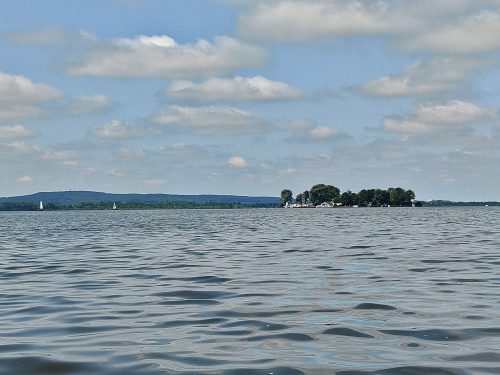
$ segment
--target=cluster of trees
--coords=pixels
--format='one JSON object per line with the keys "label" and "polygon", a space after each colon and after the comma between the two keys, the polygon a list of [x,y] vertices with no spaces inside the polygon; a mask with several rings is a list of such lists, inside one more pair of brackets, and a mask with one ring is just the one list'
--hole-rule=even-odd
{"label": "cluster of trees", "polygon": [[[378,189],[364,189],[356,193],[348,191],[341,193],[339,189],[333,185],[317,184],[307,191],[298,194],[295,199],[295,203],[299,204],[308,203],[312,204],[316,206],[325,202],[340,204],[344,206],[352,206],[357,205],[362,207],[371,206],[411,206],[412,202],[415,198],[415,193],[411,190],[406,190],[400,187],[394,188],[390,188],[386,190]],[[293,203],[293,195],[292,191],[288,189],[284,189],[281,193],[281,202],[283,206],[287,203]]]}

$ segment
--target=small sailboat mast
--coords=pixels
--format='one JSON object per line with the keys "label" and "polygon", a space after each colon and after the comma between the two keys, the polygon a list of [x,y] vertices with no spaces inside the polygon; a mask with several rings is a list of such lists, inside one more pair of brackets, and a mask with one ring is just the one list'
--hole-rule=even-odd
{"label": "small sailboat mast", "polygon": [[116,204],[114,201],[112,209],[115,210],[117,209]]}
{"label": "small sailboat mast", "polygon": [[43,211],[44,209],[43,203],[44,202],[40,201],[38,209],[39,211]]}

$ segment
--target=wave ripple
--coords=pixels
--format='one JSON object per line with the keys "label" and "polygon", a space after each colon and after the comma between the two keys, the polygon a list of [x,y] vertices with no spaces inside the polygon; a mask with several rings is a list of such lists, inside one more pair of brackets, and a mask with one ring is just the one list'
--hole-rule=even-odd
{"label": "wave ripple", "polygon": [[497,256],[500,245],[500,208],[489,208],[306,210],[180,210],[158,211],[0,213],[0,374],[157,375],[219,374],[226,375],[491,375],[500,373],[500,263]]}

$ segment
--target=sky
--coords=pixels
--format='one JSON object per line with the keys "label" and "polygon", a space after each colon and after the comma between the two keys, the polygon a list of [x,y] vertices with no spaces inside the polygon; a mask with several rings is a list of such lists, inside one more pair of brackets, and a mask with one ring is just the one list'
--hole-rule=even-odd
{"label": "sky", "polygon": [[500,0],[117,0],[55,1],[0,0],[0,196],[28,194],[40,191],[90,190],[118,193],[222,194],[279,196],[281,189],[290,188],[295,195],[319,183],[332,184],[343,190],[398,187],[414,190],[418,199],[500,200]]}

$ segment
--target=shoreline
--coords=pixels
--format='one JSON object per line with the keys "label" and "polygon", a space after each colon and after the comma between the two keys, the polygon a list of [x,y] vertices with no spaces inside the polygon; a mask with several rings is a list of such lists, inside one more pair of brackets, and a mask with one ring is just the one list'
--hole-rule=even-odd
{"label": "shoreline", "polygon": [[[227,210],[242,209],[246,210],[253,209],[282,209],[286,208],[275,205],[256,205],[234,204],[220,204],[210,205],[188,204],[184,205],[178,204],[167,207],[159,207],[155,205],[136,205],[124,204],[114,209],[108,204],[109,207],[90,207],[86,203],[85,207],[80,207],[54,206],[49,203],[44,210],[39,210],[36,204],[32,204],[28,207],[3,207],[0,204],[0,212],[42,212],[87,211],[153,211],[176,210]],[[395,209],[406,208],[410,209],[415,208],[437,208],[470,207],[500,207],[500,202],[489,202],[489,204],[483,204],[479,202],[458,202],[453,204],[424,204],[420,207],[404,206],[382,207],[377,206],[365,207],[342,206],[332,207],[293,207],[294,210],[298,209],[313,208],[322,210],[351,209],[382,209],[386,210]]]}

